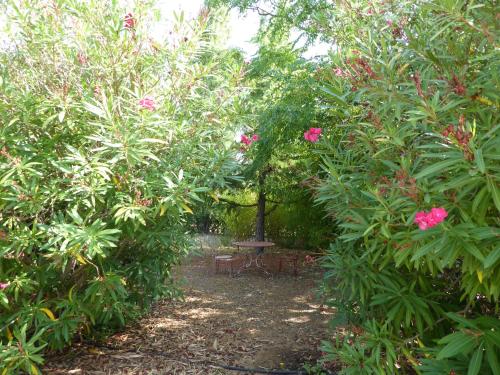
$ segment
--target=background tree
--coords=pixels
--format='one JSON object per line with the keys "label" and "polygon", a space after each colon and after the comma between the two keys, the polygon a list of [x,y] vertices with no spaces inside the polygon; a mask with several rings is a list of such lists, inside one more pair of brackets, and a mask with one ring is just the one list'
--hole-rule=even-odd
{"label": "background tree", "polygon": [[[277,210],[282,210],[293,206],[297,208],[301,207],[303,211],[316,211],[312,206],[311,193],[303,188],[311,178],[311,167],[313,158],[310,154],[312,146],[304,138],[304,133],[325,117],[324,111],[319,107],[314,86],[317,65],[300,58],[300,50],[295,49],[287,41],[278,46],[275,41],[266,43],[262,41],[258,54],[247,66],[246,84],[251,90],[247,99],[243,120],[245,124],[241,141],[241,161],[245,183],[239,187],[249,192],[253,191],[255,195],[253,202],[245,202],[247,206],[254,204],[256,208],[255,235],[256,240],[263,241],[265,237],[265,219]],[[312,215],[311,229],[317,224],[325,225],[324,213],[318,212],[316,216]],[[304,226],[300,231],[300,235],[307,236],[308,229]],[[236,196],[229,200],[236,207]],[[238,195],[238,189],[233,194]]]}

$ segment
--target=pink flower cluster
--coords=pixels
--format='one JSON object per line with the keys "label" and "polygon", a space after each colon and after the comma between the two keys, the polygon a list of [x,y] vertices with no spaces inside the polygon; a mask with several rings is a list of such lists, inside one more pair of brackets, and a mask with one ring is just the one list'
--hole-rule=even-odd
{"label": "pink flower cluster", "polygon": [[125,15],[124,20],[124,27],[127,29],[134,29],[136,21],[135,20],[132,13],[129,13]]}
{"label": "pink flower cluster", "polygon": [[243,143],[248,146],[249,146],[254,142],[258,141],[261,138],[256,134],[252,135],[252,137],[251,138],[246,135],[242,134],[240,139],[241,143]]}
{"label": "pink flower cluster", "polygon": [[347,75],[345,71],[344,73],[344,70],[342,68],[338,67],[334,69],[334,72],[335,76],[340,77],[348,76]]}
{"label": "pink flower cluster", "polygon": [[0,290],[6,289],[9,285],[10,284],[6,283],[0,282]]}
{"label": "pink flower cluster", "polygon": [[321,136],[322,129],[320,128],[315,128],[311,127],[309,130],[304,133],[304,139],[313,143],[317,142],[319,139],[320,134]]}
{"label": "pink flower cluster", "polygon": [[147,96],[145,97],[139,101],[139,105],[144,109],[151,110],[149,111],[153,111],[156,109],[156,105],[155,102],[153,98],[149,96]]}
{"label": "pink flower cluster", "polygon": [[433,227],[444,221],[448,214],[445,208],[440,207],[438,208],[432,208],[430,212],[421,211],[416,213],[414,222],[418,225],[420,230],[425,230]]}

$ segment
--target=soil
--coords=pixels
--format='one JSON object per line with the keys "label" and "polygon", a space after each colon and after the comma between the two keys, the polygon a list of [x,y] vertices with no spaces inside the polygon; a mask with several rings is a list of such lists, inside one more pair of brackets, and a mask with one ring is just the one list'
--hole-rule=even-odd
{"label": "soil", "polygon": [[269,369],[300,369],[304,363],[314,363],[320,356],[319,348],[320,341],[329,338],[328,322],[334,312],[322,308],[316,298],[316,281],[321,278],[317,268],[300,261],[298,277],[287,269],[271,277],[258,270],[246,271],[235,277],[228,274],[224,268],[216,275],[212,255],[193,257],[177,271],[183,279],[184,301],[166,300],[156,304],[148,315],[132,326],[110,337],[103,346],[95,347],[76,344],[65,353],[48,359],[44,370],[46,374],[228,374],[237,374],[233,371],[215,367],[219,365]]}

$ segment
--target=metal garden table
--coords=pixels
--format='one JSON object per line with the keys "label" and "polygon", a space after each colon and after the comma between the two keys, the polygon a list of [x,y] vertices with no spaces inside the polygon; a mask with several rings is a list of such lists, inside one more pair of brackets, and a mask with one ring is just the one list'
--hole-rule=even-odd
{"label": "metal garden table", "polygon": [[[240,274],[244,270],[249,269],[254,263],[256,268],[263,270],[267,275],[271,275],[264,267],[262,259],[263,252],[260,253],[251,253],[247,254],[247,262],[239,269],[237,273]],[[244,241],[240,242],[233,242],[233,245],[237,247],[239,253],[240,248],[267,248],[275,246],[275,243],[271,242],[261,241]]]}

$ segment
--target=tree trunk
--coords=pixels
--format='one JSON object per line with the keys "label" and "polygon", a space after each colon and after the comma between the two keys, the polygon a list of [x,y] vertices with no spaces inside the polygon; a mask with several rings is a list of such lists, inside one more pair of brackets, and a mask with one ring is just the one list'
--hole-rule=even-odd
{"label": "tree trunk", "polygon": [[[257,205],[256,226],[256,241],[265,241],[265,219],[266,199],[266,195],[264,191],[265,174],[262,174],[259,178],[259,192]],[[256,248],[257,253],[263,252],[263,248]]]}

